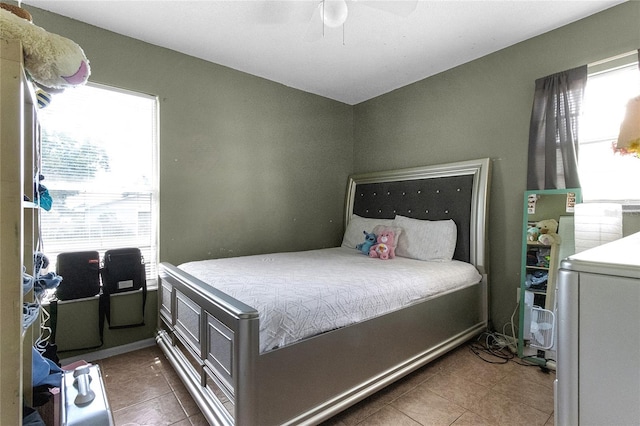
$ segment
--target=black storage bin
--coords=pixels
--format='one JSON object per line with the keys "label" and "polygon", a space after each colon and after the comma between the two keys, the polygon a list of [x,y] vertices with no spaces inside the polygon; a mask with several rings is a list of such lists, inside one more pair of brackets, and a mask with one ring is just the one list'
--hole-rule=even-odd
{"label": "black storage bin", "polygon": [[59,300],[72,300],[82,298],[92,297],[100,293],[100,259],[98,251],[84,251],[80,252],[72,252],[62,253],[57,256],[57,274],[63,278],[56,290],[56,295]]}
{"label": "black storage bin", "polygon": [[[103,292],[102,299],[102,307],[110,329],[120,328],[135,327],[144,325],[144,313],[147,293],[145,265],[141,252],[138,248],[109,249],[105,252],[102,273]],[[131,310],[131,303],[139,307]]]}

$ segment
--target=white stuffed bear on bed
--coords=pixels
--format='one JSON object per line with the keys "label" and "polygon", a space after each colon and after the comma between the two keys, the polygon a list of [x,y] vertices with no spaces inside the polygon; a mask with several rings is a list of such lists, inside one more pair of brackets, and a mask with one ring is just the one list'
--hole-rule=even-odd
{"label": "white stuffed bear on bed", "polygon": [[89,62],[80,46],[71,40],[56,34],[50,33],[42,28],[35,25],[30,21],[30,15],[23,9],[4,3],[0,3],[0,38],[7,40],[19,40],[22,44],[24,55],[24,66],[30,77],[37,83],[48,88],[59,89],[85,84],[90,74]]}

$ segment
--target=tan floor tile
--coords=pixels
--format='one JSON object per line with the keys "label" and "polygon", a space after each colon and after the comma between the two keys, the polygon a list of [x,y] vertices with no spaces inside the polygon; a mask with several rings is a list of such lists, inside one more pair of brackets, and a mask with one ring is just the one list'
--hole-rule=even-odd
{"label": "tan floor tile", "polygon": [[[446,370],[452,374],[478,384],[485,386],[492,386],[511,374],[515,367],[512,362],[502,363],[498,364],[485,361],[469,351],[467,355],[461,358],[450,368]],[[491,361],[495,361],[496,359],[489,357],[485,357]]]}
{"label": "tan floor tile", "polygon": [[370,416],[358,424],[358,426],[386,426],[390,425],[399,426],[420,426],[420,423],[418,423],[403,413],[390,406],[386,406]]}
{"label": "tan floor tile", "polygon": [[173,390],[175,395],[187,416],[192,416],[200,413],[200,410],[190,394],[183,384],[178,387],[174,387]]}
{"label": "tan floor tile", "polygon": [[454,403],[436,394],[429,390],[426,384],[422,384],[415,389],[409,392],[391,404],[395,408],[413,419],[423,425],[449,425],[464,413],[465,409]]}
{"label": "tan floor tile", "polygon": [[[543,386],[547,388],[552,391],[553,389],[553,384],[556,377],[555,371],[551,370],[544,372],[540,367],[536,366],[529,366],[517,365],[517,368],[514,367],[513,374],[526,380],[530,382],[538,384]],[[520,359],[514,362],[523,363]]]}
{"label": "tan floor tile", "polygon": [[338,415],[331,418],[321,423],[320,422],[320,426],[347,426],[347,423],[344,422],[342,418]]}
{"label": "tan floor tile", "polygon": [[189,421],[191,425],[196,426],[208,426],[209,424],[205,418],[203,414],[199,413],[188,418]]}
{"label": "tan floor tile", "polygon": [[555,422],[554,413],[552,413],[549,418],[545,424],[545,426],[555,426]]}
{"label": "tan floor tile", "polygon": [[495,426],[491,422],[485,419],[474,413],[467,411],[454,422],[451,426]]}
{"label": "tan floor tile", "polygon": [[377,393],[366,398],[362,401],[354,405],[339,413],[332,418],[322,423],[322,426],[352,426],[357,424],[389,403],[385,400],[387,396]]}
{"label": "tan floor tile", "polygon": [[503,425],[508,426],[525,425],[529,426],[540,425],[544,425],[550,415],[527,405],[521,403],[497,392],[491,391],[480,401],[472,406],[470,410],[483,418],[487,419],[492,425]]}
{"label": "tan floor tile", "polygon": [[157,368],[165,377],[172,388],[178,388],[184,385],[179,376],[166,358],[163,357],[159,360],[155,364]]}
{"label": "tan floor tile", "polygon": [[492,387],[493,390],[510,397],[511,399],[530,406],[539,410],[547,414],[551,414],[554,409],[554,397],[553,390],[545,386],[532,381],[528,377],[524,377],[513,373]]}
{"label": "tan floor tile", "polygon": [[429,365],[422,367],[410,374],[400,379],[394,383],[379,391],[376,395],[385,403],[389,403],[410,391],[426,381],[438,373],[438,370]]}
{"label": "tan floor tile", "polygon": [[455,375],[447,371],[434,376],[425,382],[425,385],[428,389],[444,398],[449,400],[467,409],[475,403],[482,399],[490,390],[489,388],[470,381],[460,376]]}
{"label": "tan floor tile", "polygon": [[118,372],[136,370],[144,366],[148,366],[155,363],[160,358],[164,359],[164,355],[159,347],[154,345],[134,351],[111,357],[98,361],[104,373],[105,372],[120,371]]}
{"label": "tan floor tile", "polygon": [[106,374],[102,374],[110,405],[113,411],[172,392],[167,381],[163,375],[154,371],[150,368],[141,368],[138,370],[125,371],[109,370],[113,372]]}
{"label": "tan floor tile", "polygon": [[[521,424],[553,426],[553,382],[555,375],[553,371],[547,374],[537,367],[525,367],[510,361],[507,365],[486,363],[469,350],[468,345],[463,345],[325,422],[322,426],[395,425],[515,425]],[[206,425],[206,420],[159,347],[155,346],[99,361],[103,374],[110,404],[118,425],[171,424],[175,426]]]}
{"label": "tan floor tile", "polygon": [[351,426],[357,424],[361,421],[382,408],[386,405],[396,400],[437,374],[445,368],[453,364],[451,360],[457,357],[456,352],[464,352],[469,350],[461,347],[417,370],[357,404],[349,408],[330,419],[322,423],[323,426]]}
{"label": "tan floor tile", "polygon": [[187,418],[179,403],[173,394],[171,393],[155,398],[154,398],[138,404],[129,406],[113,413],[116,426],[133,426],[152,425],[156,426],[165,425],[170,425]]}

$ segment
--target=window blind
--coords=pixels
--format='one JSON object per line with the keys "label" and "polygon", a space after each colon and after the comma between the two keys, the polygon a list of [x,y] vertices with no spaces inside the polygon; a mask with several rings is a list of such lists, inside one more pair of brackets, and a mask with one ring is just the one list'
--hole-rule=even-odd
{"label": "window blind", "polygon": [[155,278],[157,271],[158,175],[157,171],[158,149],[158,108],[156,97],[108,87],[89,84],[54,95],[49,106],[39,112],[42,138],[41,161],[41,184],[46,187],[53,201],[51,209],[40,213],[41,250],[48,256],[54,267],[58,253],[73,251],[97,250],[102,254],[111,248],[139,247],[145,259],[147,278]]}
{"label": "window blind", "polygon": [[640,75],[637,61],[628,61],[624,64],[614,63],[609,69],[596,68],[589,74],[585,94],[584,105],[579,127],[580,133],[579,169],[584,202],[619,202],[626,206],[640,206],[640,187],[636,184],[640,179],[640,160],[631,156],[621,156],[614,153],[612,147],[617,140],[626,105],[629,99],[640,94]]}

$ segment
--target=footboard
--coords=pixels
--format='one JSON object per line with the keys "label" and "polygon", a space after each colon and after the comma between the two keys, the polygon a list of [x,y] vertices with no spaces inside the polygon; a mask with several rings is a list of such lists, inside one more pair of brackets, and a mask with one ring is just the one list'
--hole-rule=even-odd
{"label": "footboard", "polygon": [[156,340],[179,375],[210,424],[255,424],[256,389],[254,385],[256,360],[259,352],[258,313],[252,308],[236,300],[169,264],[163,263],[160,267],[159,299],[160,303],[160,328]]}

